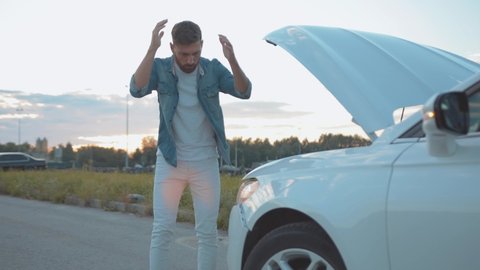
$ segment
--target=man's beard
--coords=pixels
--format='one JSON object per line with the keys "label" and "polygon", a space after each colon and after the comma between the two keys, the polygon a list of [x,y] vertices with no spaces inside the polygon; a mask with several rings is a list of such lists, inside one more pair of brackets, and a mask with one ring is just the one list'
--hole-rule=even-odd
{"label": "man's beard", "polygon": [[186,65],[180,66],[180,68],[183,72],[187,73],[191,73],[196,69],[197,65],[198,64],[193,64],[195,65]]}

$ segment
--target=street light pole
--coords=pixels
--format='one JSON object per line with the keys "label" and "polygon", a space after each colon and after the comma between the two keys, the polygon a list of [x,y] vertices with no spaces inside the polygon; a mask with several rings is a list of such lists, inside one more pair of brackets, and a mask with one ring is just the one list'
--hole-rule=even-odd
{"label": "street light pole", "polygon": [[[126,98],[126,148],[125,163],[125,167],[127,168],[129,167],[128,148],[129,127],[129,95],[127,91]],[[127,87],[127,86],[128,85],[124,86]],[[127,89],[128,91],[128,88]]]}
{"label": "street light pole", "polygon": [[18,112],[18,147],[17,145],[19,152],[21,149],[21,117],[20,112],[24,111],[22,110],[24,109],[20,107],[15,110]]}
{"label": "street light pole", "polygon": [[237,144],[237,139],[235,142],[235,168],[238,168],[238,154],[237,147],[238,149]]}

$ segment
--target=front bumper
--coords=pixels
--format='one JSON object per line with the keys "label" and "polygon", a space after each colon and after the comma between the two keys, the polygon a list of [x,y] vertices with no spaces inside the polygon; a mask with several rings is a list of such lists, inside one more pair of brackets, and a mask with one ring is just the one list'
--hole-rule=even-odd
{"label": "front bumper", "polygon": [[228,240],[227,261],[227,265],[229,270],[241,270],[243,253],[245,240],[249,229],[245,225],[242,216],[242,212],[238,204],[232,207],[229,218]]}

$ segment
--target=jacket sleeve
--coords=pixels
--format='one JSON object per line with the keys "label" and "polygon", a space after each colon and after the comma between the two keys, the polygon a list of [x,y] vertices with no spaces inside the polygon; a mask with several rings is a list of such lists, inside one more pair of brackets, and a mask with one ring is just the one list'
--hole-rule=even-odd
{"label": "jacket sleeve", "polygon": [[220,91],[224,93],[229,94],[235,97],[243,99],[249,99],[251,95],[252,85],[251,81],[249,79],[248,82],[248,86],[247,90],[243,93],[239,92],[236,88],[235,90],[234,82],[234,78],[232,73],[222,64],[216,59],[211,60],[215,66],[215,69],[218,75],[220,84]]}
{"label": "jacket sleeve", "polygon": [[130,83],[130,93],[133,97],[140,98],[147,95],[151,94],[152,90],[156,90],[158,77],[156,70],[157,70],[156,63],[156,61],[154,61],[150,77],[149,82],[148,84],[141,88],[136,87],[135,79],[134,75],[131,76]]}

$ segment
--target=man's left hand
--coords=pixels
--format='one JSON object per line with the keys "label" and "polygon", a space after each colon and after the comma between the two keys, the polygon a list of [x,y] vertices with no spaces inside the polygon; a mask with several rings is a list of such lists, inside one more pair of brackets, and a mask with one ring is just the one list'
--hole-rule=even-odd
{"label": "man's left hand", "polygon": [[233,60],[235,56],[234,53],[233,47],[229,40],[228,40],[226,36],[219,34],[219,40],[222,46],[223,52],[226,59],[230,61],[231,60]]}

